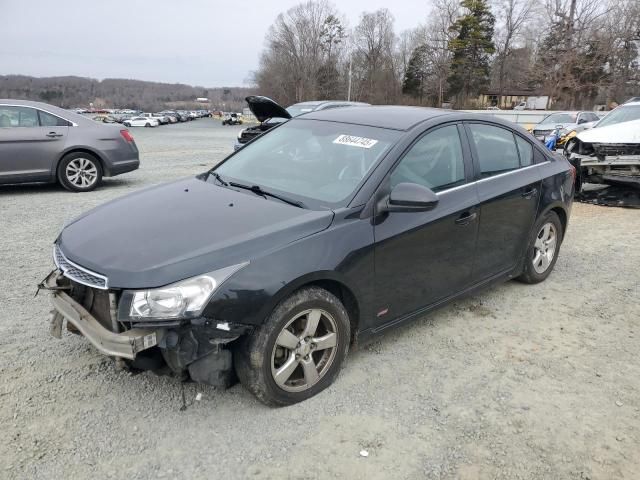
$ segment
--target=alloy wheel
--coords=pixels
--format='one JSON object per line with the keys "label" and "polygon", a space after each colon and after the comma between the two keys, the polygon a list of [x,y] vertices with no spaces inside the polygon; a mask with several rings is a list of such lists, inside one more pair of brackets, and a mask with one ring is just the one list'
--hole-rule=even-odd
{"label": "alloy wheel", "polygon": [[271,371],[273,379],[280,389],[290,392],[300,392],[308,389],[320,381],[330,368],[336,356],[338,341],[337,325],[333,317],[325,310],[314,308],[296,314],[284,327],[276,339],[271,358]]}
{"label": "alloy wheel", "polygon": [[534,245],[534,253],[532,262],[535,271],[539,274],[544,273],[550,266],[555,256],[557,243],[557,234],[555,226],[549,222],[542,226],[537,235]]}
{"label": "alloy wheel", "polygon": [[86,158],[76,158],[69,162],[65,170],[65,174],[68,181],[73,185],[81,189],[85,189],[92,186],[97,181],[98,175],[98,169],[96,165],[93,161]]}

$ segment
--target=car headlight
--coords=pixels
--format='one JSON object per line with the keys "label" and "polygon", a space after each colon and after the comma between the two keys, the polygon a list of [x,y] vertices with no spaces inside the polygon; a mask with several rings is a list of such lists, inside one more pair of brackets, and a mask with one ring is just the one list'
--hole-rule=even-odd
{"label": "car headlight", "polygon": [[120,303],[119,314],[119,321],[136,321],[192,318],[200,315],[212,295],[219,286],[232,275],[250,263],[245,262],[191,278],[163,287],[145,290],[127,290],[123,292]]}

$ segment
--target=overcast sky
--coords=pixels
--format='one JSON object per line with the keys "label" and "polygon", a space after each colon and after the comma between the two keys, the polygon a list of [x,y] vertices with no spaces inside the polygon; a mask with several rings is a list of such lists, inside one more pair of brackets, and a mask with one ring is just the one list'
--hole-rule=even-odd
{"label": "overcast sky", "polygon": [[[129,78],[212,87],[245,85],[251,71],[256,69],[267,29],[279,13],[300,2],[295,0],[76,0],[0,0],[0,74],[22,74],[38,76],[76,75],[97,78]],[[351,27],[357,25],[361,12],[387,7],[395,17],[396,32],[415,26],[426,18],[429,0],[402,0],[395,2],[380,0],[348,0],[335,4],[346,17]]]}

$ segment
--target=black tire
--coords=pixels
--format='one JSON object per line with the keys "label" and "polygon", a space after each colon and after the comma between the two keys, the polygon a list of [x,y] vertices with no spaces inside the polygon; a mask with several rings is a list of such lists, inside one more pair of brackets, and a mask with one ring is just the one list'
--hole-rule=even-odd
{"label": "black tire", "polygon": [[145,126],[145,127],[149,128],[147,127],[151,127],[150,123],[146,123]]}
{"label": "black tire", "polygon": [[129,128],[130,126],[131,128],[131,124],[128,122],[124,122],[123,125]]}
{"label": "black tire", "polygon": [[[553,269],[557,260],[564,233],[562,224],[557,214],[552,211],[539,218],[535,225],[527,247],[527,251],[525,255],[523,272],[517,279],[523,283],[534,284],[542,282],[549,276]],[[546,267],[542,272],[536,269],[534,260],[537,253],[536,245],[544,227],[549,224],[552,225],[555,230],[556,239],[554,245],[553,257]]]}
{"label": "black tire", "polygon": [[[308,399],[328,387],[335,379],[347,354],[350,342],[350,324],[348,314],[341,302],[332,293],[317,287],[309,287],[299,290],[278,304],[264,324],[245,337],[234,350],[234,362],[237,374],[242,384],[262,402],[270,406],[286,406]],[[276,353],[276,341],[290,321],[312,309],[325,311],[335,322],[336,344],[332,351],[332,360],[327,363],[326,369],[315,383],[301,391],[287,391],[277,384],[272,373],[272,366]],[[314,361],[314,355],[324,355],[328,350],[311,351],[311,357]],[[296,368],[303,368],[301,359]],[[299,371],[293,369],[291,376]],[[288,355],[294,355],[291,350]]]}
{"label": "black tire", "polygon": [[[57,177],[60,184],[69,191],[78,192],[86,192],[94,190],[101,182],[103,173],[100,161],[93,155],[82,152],[71,153],[63,157],[58,166]],[[73,163],[75,164],[80,163],[87,165],[85,179],[91,182],[87,185],[82,185],[82,180],[74,179],[70,171],[69,165]]]}

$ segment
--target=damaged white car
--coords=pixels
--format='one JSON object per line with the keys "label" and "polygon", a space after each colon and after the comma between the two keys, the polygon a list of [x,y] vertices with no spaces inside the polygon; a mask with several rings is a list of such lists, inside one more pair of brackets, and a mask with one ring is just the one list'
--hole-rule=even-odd
{"label": "damaged white car", "polygon": [[614,110],[596,125],[593,129],[582,132],[568,142],[565,148],[565,154],[569,160],[576,168],[578,173],[577,183],[578,191],[582,183],[590,183],[634,186],[640,189],[640,102],[633,102],[622,105]]}

